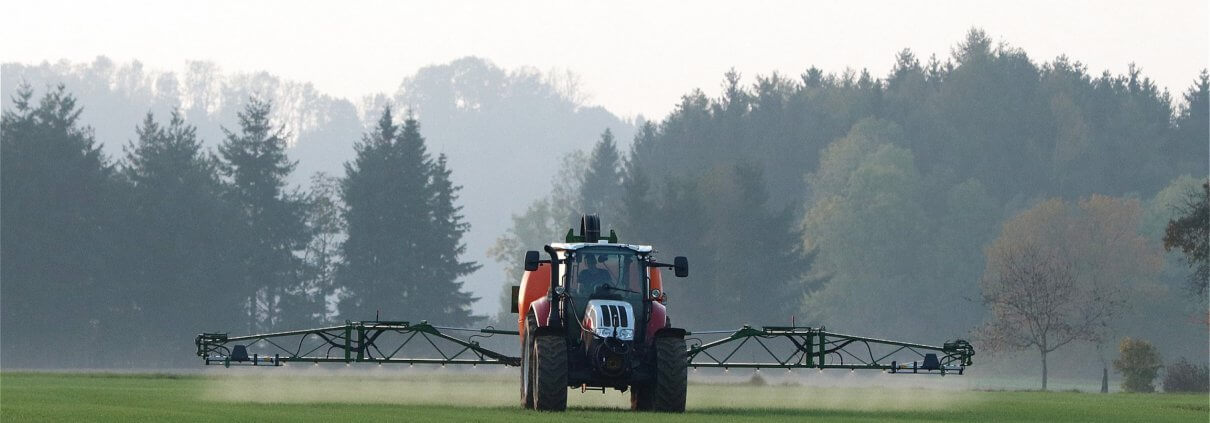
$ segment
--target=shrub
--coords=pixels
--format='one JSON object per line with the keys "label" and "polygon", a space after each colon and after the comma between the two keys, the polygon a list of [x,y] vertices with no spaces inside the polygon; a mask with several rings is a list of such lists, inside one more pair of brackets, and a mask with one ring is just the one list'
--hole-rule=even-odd
{"label": "shrub", "polygon": [[1120,354],[1119,358],[1114,360],[1113,365],[1115,370],[1123,375],[1122,389],[1127,392],[1154,392],[1155,388],[1153,382],[1162,366],[1159,354],[1155,347],[1149,342],[1142,340],[1134,340],[1128,337],[1122,340],[1119,347]]}
{"label": "shrub", "polygon": [[1197,365],[1190,363],[1184,357],[1166,367],[1163,382],[1163,388],[1165,392],[1210,392],[1210,367],[1205,364]]}

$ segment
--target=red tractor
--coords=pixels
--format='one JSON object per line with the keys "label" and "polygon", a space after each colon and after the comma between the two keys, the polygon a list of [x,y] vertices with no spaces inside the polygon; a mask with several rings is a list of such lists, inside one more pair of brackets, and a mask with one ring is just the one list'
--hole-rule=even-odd
{"label": "red tractor", "polygon": [[676,257],[672,264],[656,262],[650,246],[619,243],[613,230],[607,238],[602,238],[598,216],[589,215],[582,218],[579,236],[569,231],[565,243],[553,243],[545,246],[546,259],[537,251],[526,252],[525,270],[519,287],[514,287],[513,312],[519,312],[518,329],[521,336],[521,401],[524,407],[542,410],[562,410],[566,408],[568,388],[631,390],[631,409],[680,412],[685,408],[688,365],[685,330],[673,328],[664,303],[665,296],[661,284],[661,268],[672,268],[677,277],[687,277],[688,269],[686,257]]}

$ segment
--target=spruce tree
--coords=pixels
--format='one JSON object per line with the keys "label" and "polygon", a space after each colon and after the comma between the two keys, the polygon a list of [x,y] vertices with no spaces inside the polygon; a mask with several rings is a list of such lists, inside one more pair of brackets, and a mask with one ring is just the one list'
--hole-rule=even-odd
{"label": "spruce tree", "polygon": [[273,125],[270,120],[272,103],[254,96],[238,115],[239,127],[238,132],[223,128],[226,138],[219,149],[222,158],[221,169],[230,184],[229,196],[238,209],[243,231],[239,259],[243,271],[240,284],[246,300],[250,329],[257,327],[269,328],[274,326],[279,316],[279,301],[301,281],[297,271],[301,268],[299,257],[294,253],[304,249],[308,241],[308,234],[305,224],[305,203],[298,193],[286,191],[286,179],[297,164],[286,157],[286,134],[280,126]]}
{"label": "spruce tree", "polygon": [[622,194],[622,172],[619,154],[611,131],[607,128],[602,134],[600,139],[595,145],[589,159],[588,168],[582,179],[580,201],[582,208],[582,213],[593,213],[602,215],[605,219],[618,219]]}
{"label": "spruce tree", "polygon": [[657,136],[657,128],[653,123],[648,122],[643,125],[635,136],[628,158],[624,163],[622,174],[620,201],[616,217],[617,227],[627,234],[640,234],[652,229],[645,217],[654,211],[656,206],[651,198],[652,181],[645,168],[644,158],[650,151]]}
{"label": "spruce tree", "polygon": [[444,324],[465,324],[470,322],[469,305],[475,299],[461,289],[461,277],[477,269],[477,264],[459,261],[458,256],[465,250],[460,238],[468,228],[455,204],[457,188],[449,179],[450,174],[443,157],[434,162],[429,156],[416,119],[408,117],[402,127],[395,124],[389,107],[384,112],[377,124],[355,147],[358,156],[346,166],[346,176],[341,185],[348,236],[342,247],[345,262],[338,274],[338,280],[349,296],[340,303],[340,313],[353,319],[369,318],[440,321]]}
{"label": "spruce tree", "polygon": [[[232,265],[238,259],[230,255],[234,244],[233,210],[223,198],[223,185],[219,179],[216,159],[205,152],[193,126],[185,122],[180,112],[174,109],[167,127],[159,125],[149,112],[137,130],[138,140],[127,147],[121,173],[132,186],[130,238],[136,239],[137,275],[126,284],[133,285],[128,295],[138,312],[131,316],[143,330],[138,332],[152,340],[188,333],[212,330],[240,322],[236,318],[241,307],[235,283],[240,270]],[[156,349],[169,362],[188,353],[188,345],[172,345]]]}
{"label": "spruce tree", "polygon": [[429,187],[431,223],[429,241],[422,247],[430,259],[426,265],[430,270],[430,280],[423,285],[432,287],[435,294],[433,298],[439,298],[440,302],[427,302],[433,319],[444,324],[459,325],[471,324],[473,317],[470,313],[470,305],[478,299],[462,289],[464,283],[459,279],[474,272],[482,266],[474,262],[460,260],[460,256],[464,254],[466,247],[462,240],[463,235],[469,230],[470,224],[464,221],[461,214],[462,206],[455,204],[458,198],[457,193],[462,187],[454,185],[450,178],[452,172],[448,167],[445,155],[441,154],[432,165]]}
{"label": "spruce tree", "polygon": [[124,193],[90,129],[79,122],[82,110],[63,85],[49,91],[34,105],[33,90],[24,84],[13,97],[13,108],[4,110],[0,130],[0,222],[0,278],[3,282],[0,297],[0,332],[4,337],[2,353],[8,366],[47,366],[44,357],[30,351],[55,351],[56,365],[98,366],[102,352],[98,344],[110,333],[121,313],[121,296],[115,284],[122,262],[117,259],[123,245],[117,226]]}
{"label": "spruce tree", "polygon": [[[341,185],[341,194],[346,206],[344,213],[349,235],[342,246],[345,262],[338,276],[348,295],[340,304],[341,314],[352,319],[369,319],[377,316],[384,319],[423,318],[412,314],[418,287],[423,277],[423,261],[418,253],[426,233],[424,227],[428,220],[428,195],[426,191],[429,161],[423,142],[419,140],[417,123],[410,118],[402,129],[393,122],[393,116],[389,108],[384,111],[375,128],[355,145],[356,158],[345,165],[346,175]],[[413,132],[415,136],[403,136],[403,132]]]}

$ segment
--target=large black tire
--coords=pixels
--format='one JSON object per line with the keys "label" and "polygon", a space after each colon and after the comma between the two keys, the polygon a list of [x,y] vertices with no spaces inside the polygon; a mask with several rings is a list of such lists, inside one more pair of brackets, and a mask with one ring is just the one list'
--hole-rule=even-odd
{"label": "large black tire", "polygon": [[543,411],[562,411],[566,410],[568,391],[568,363],[566,342],[564,336],[552,335],[546,336],[534,336],[534,347],[531,353],[534,358],[533,375],[533,388],[534,408]]}
{"label": "large black tire", "polygon": [[635,411],[648,411],[652,410],[652,384],[637,384],[631,386],[630,392],[631,394],[631,409]]}
{"label": "large black tire", "polygon": [[650,384],[632,386],[631,399],[632,409],[642,411],[677,412],[684,412],[687,394],[687,353],[685,340],[680,337],[659,337],[654,340],[656,367],[655,378]]}
{"label": "large black tire", "polygon": [[531,326],[527,331],[523,341],[521,351],[520,390],[521,402],[524,409],[534,409],[533,382],[534,356],[530,353],[534,348],[534,341],[532,335],[535,329]]}

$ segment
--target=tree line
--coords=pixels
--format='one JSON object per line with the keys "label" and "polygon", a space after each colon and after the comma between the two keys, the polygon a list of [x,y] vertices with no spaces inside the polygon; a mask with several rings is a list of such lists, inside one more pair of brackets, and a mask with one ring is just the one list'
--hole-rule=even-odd
{"label": "tree line", "polygon": [[[601,212],[606,226],[618,228],[622,241],[655,245],[665,255],[689,255],[695,270],[688,280],[672,281],[667,290],[674,323],[695,329],[728,329],[740,324],[806,324],[844,332],[935,343],[961,336],[988,340],[983,345],[1009,352],[1032,343],[1019,337],[992,343],[994,328],[1027,328],[1002,319],[997,300],[1014,293],[997,289],[1014,264],[1030,258],[1071,283],[1044,287],[1084,308],[1089,322],[1056,322],[1062,332],[1033,347],[1043,355],[1061,345],[1112,346],[1114,337],[1131,336],[1150,338],[1177,355],[1205,358],[1205,273],[1192,273],[1177,250],[1191,252],[1193,269],[1205,269],[1204,249],[1183,246],[1180,235],[1168,235],[1169,253],[1161,245],[1167,223],[1205,200],[1188,200],[1208,176],[1210,77],[1205,71],[1175,100],[1133,65],[1125,75],[1090,75],[1085,65],[1064,55],[1041,64],[1019,49],[995,43],[982,30],[972,29],[944,61],[934,56],[923,62],[910,50],[901,50],[889,75],[877,78],[866,71],[829,74],[812,66],[796,78],[780,74],[760,75],[748,86],[734,70],[725,75],[719,96],[711,97],[699,90],[686,94],[669,117],[642,125],[625,153],[607,131],[591,152],[569,155],[543,197],[514,218],[514,226],[497,241],[493,256],[510,267],[504,285],[515,284],[520,254],[567,230],[579,212]],[[1193,215],[1181,223],[1197,229],[1185,238],[1204,239],[1206,220]],[[1072,356],[1064,364],[1077,368],[1090,361]]]}
{"label": "tree line", "polygon": [[[1205,316],[1205,201],[1194,197],[1208,173],[1210,78],[1205,71],[1175,100],[1134,66],[1124,75],[1090,75],[1084,65],[1064,56],[1042,63],[973,29],[945,61],[901,51],[891,72],[883,77],[847,70],[836,75],[811,67],[798,76],[764,75],[746,86],[737,72],[726,73],[719,96],[692,91],[661,121],[643,122],[627,147],[606,129],[591,151],[570,153],[557,162],[547,155],[529,155],[537,166],[560,168],[549,184],[523,180],[513,184],[541,197],[515,216],[511,228],[480,229],[502,234],[489,254],[506,267],[504,286],[518,283],[522,253],[556,239],[584,213],[598,212],[625,242],[652,244],[665,256],[686,255],[693,261],[692,277],[668,285],[674,324],[693,329],[728,329],[740,324],[825,326],[831,330],[933,343],[976,334],[991,346],[1006,318],[997,302],[1015,291],[998,289],[1024,257],[1056,277],[1035,281],[1104,318],[1039,345],[1017,335],[1002,348],[1094,348],[1122,336],[1145,338],[1178,355],[1204,358],[1208,332],[1189,316]],[[39,99],[25,86],[4,110],[0,172],[1,343],[5,366],[154,366],[190,358],[192,334],[203,331],[255,331],[294,328],[347,319],[426,319],[448,325],[476,323],[468,308],[475,299],[460,283],[480,265],[463,259],[468,231],[447,159],[431,155],[414,115],[400,119],[386,106],[356,144],[342,176],[313,175],[305,192],[285,182],[297,169],[285,151],[286,130],[271,120],[272,103],[252,97],[214,150],[207,148],[187,114],[172,111],[146,116],[120,158],[107,157],[67,88],[52,89]],[[39,351],[55,351],[62,363],[46,364]],[[498,300],[507,311],[505,288]]]}
{"label": "tree line", "polygon": [[253,96],[238,115],[238,127],[223,129],[224,138],[215,150],[204,148],[195,128],[178,110],[158,117],[148,113],[117,160],[105,156],[91,129],[78,121],[83,108],[62,84],[36,100],[29,85],[20,88],[3,114],[0,208],[2,214],[3,346],[5,367],[158,367],[190,360],[192,336],[203,331],[248,332],[293,329],[344,319],[427,319],[460,326],[475,320],[468,309],[474,298],[462,289],[460,280],[478,266],[459,258],[465,252],[461,238],[470,228],[461,215],[457,190],[443,155],[428,155],[418,121],[410,116],[397,123],[389,107],[384,111],[377,127],[356,143],[356,158],[348,163],[342,179],[316,173],[310,192],[287,186],[296,164],[285,154],[287,133],[270,120],[273,104]]}

